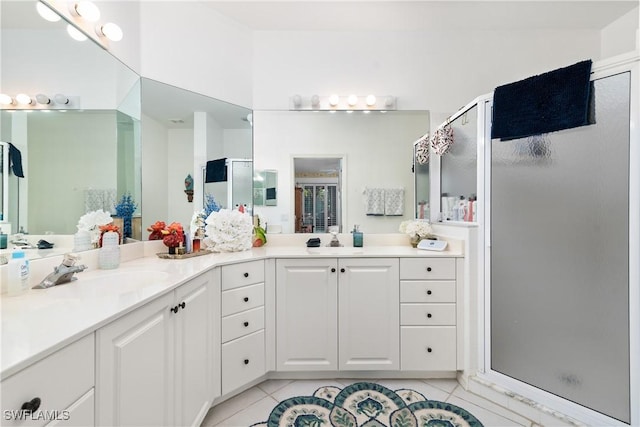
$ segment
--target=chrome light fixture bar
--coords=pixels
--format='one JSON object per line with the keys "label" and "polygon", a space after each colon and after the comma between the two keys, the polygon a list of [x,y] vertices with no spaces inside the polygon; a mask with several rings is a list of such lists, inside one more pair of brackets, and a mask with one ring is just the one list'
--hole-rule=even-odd
{"label": "chrome light fixture bar", "polygon": [[295,94],[289,98],[289,109],[293,111],[376,111],[384,112],[385,111],[392,111],[397,109],[397,98],[390,95],[375,95],[371,94],[363,96],[354,94],[346,95],[333,94],[325,96],[315,94],[308,97],[305,97],[299,94]]}

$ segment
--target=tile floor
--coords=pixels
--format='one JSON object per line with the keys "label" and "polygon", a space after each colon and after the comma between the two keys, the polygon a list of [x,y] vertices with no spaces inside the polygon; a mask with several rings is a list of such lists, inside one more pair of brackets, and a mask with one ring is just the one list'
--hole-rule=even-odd
{"label": "tile floor", "polygon": [[[290,397],[312,395],[315,390],[322,386],[333,385],[342,388],[355,382],[364,380],[339,379],[332,380],[267,380],[220,404],[210,410],[200,427],[247,427],[255,423],[267,420],[268,416],[273,408],[278,402]],[[471,413],[487,427],[523,426],[530,427],[539,427],[535,423],[524,417],[472,393],[465,391],[454,379],[410,380],[395,380],[391,379],[371,380],[365,380],[376,382],[391,389],[410,388],[420,392],[430,399],[452,403],[465,409]]]}

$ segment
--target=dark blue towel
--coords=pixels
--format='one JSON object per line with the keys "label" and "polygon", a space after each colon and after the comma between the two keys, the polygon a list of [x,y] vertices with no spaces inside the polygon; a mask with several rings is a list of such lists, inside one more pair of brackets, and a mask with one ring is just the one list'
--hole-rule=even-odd
{"label": "dark blue towel", "polygon": [[9,143],[9,159],[11,166],[13,172],[15,176],[24,178],[22,163],[22,158],[20,150],[13,145],[14,144]]}
{"label": "dark blue towel", "polygon": [[514,139],[582,126],[589,124],[588,111],[589,107],[591,60],[586,60],[573,65],[528,78],[517,82],[497,87],[494,92],[493,116],[492,121],[492,138],[499,138],[503,140]]}
{"label": "dark blue towel", "polygon": [[227,173],[226,158],[216,159],[217,160],[208,161],[206,164],[205,183],[220,182],[227,181]]}

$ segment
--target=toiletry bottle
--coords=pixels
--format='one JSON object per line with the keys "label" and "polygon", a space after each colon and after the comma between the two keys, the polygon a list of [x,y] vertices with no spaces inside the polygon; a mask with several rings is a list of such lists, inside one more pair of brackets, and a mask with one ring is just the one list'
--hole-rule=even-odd
{"label": "toiletry bottle", "polygon": [[2,232],[2,230],[0,227],[0,249],[5,249],[7,248],[8,236]]}
{"label": "toiletry bottle", "polygon": [[17,295],[25,291],[29,288],[29,262],[26,258],[23,250],[19,248],[12,251],[12,256],[8,264],[8,287],[7,289],[8,295]]}
{"label": "toiletry bottle", "polygon": [[105,232],[102,237],[102,247],[100,248],[98,260],[99,268],[104,269],[114,269],[119,267],[120,259],[119,234],[116,232],[111,231],[109,232]]}
{"label": "toiletry bottle", "polygon": [[359,229],[359,225],[354,225],[353,234],[353,246],[356,247],[362,247],[363,245],[363,234]]}

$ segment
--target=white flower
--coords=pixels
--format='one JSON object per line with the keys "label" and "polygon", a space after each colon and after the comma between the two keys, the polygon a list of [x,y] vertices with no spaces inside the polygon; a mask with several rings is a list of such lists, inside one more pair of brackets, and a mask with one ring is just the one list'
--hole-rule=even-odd
{"label": "white flower", "polygon": [[400,223],[399,231],[408,235],[413,236],[417,235],[423,238],[427,237],[432,234],[432,230],[431,226],[429,222],[425,220],[407,220]]}
{"label": "white flower", "polygon": [[113,222],[110,212],[106,212],[101,209],[88,212],[85,215],[81,216],[78,222],[77,227],[79,231],[88,231],[91,235],[92,243],[95,243],[99,241],[100,233],[99,227]]}
{"label": "white flower", "polygon": [[204,243],[215,252],[231,252],[249,250],[252,246],[252,239],[253,223],[250,215],[236,210],[221,209],[220,211],[211,213],[205,220],[206,225],[205,229],[206,233]]}

